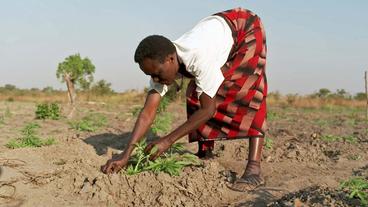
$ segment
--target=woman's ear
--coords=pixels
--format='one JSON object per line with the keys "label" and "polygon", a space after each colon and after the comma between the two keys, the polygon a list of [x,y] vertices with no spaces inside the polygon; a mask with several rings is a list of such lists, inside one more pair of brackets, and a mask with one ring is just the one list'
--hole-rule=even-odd
{"label": "woman's ear", "polygon": [[176,57],[175,53],[171,53],[173,54],[169,54],[167,57],[168,61],[173,62],[174,62],[174,61]]}

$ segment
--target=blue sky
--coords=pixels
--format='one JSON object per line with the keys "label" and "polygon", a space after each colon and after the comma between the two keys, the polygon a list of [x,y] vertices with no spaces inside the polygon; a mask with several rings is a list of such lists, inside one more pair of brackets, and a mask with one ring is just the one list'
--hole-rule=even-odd
{"label": "blue sky", "polygon": [[49,0],[0,0],[0,86],[9,83],[24,88],[52,86],[65,89],[66,87],[57,80],[55,75],[58,63],[71,54],[79,53],[90,58],[96,67],[95,80],[104,79],[112,83],[112,87],[117,91],[123,91],[129,89],[141,89],[148,84],[148,79],[134,62],[133,57],[135,49],[141,39],[152,34],[160,34],[174,40],[193,26],[201,19],[216,12],[240,6],[252,10],[262,18],[266,30],[268,49],[267,72],[270,91],[305,94],[314,92],[323,87],[333,90],[342,88],[352,93],[364,91],[364,70],[368,70],[367,47],[368,49],[368,1],[364,0],[345,1],[327,0],[293,0],[273,1],[269,0],[235,1],[226,0],[146,1],[137,0],[133,1],[111,0],[102,1],[84,0],[67,0],[63,1]]}

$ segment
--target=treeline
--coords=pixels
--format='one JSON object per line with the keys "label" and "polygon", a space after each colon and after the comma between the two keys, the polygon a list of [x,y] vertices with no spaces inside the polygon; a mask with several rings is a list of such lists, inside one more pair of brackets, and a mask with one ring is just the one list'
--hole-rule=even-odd
{"label": "treeline", "polygon": [[[339,99],[352,100],[356,100],[361,101],[366,99],[366,94],[363,92],[359,92],[355,94],[351,94],[344,89],[338,89],[334,92],[326,88],[321,88],[316,92],[303,96],[306,98],[311,98],[330,99]],[[280,92],[276,91],[277,92],[270,92],[268,96],[278,99],[283,96]],[[301,97],[301,95],[297,94],[285,94],[286,98],[291,99],[298,97]]]}
{"label": "treeline", "polygon": [[[10,84],[6,84],[2,86],[0,86],[0,93],[3,94],[11,94],[15,96],[30,95],[37,93],[55,94],[64,93],[67,91],[60,89],[56,89],[50,86],[47,86],[43,88],[38,88],[22,89],[17,87],[17,86]],[[111,83],[107,82],[107,81],[102,79],[95,83],[92,83],[91,86],[82,88],[77,88],[76,91],[79,92],[90,93],[94,95],[101,95],[99,96],[108,95],[112,95],[117,93],[111,88]]]}

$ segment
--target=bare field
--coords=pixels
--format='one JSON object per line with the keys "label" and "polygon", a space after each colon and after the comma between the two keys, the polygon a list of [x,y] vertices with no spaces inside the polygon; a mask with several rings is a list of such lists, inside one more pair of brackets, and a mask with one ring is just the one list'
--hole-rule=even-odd
{"label": "bare field", "polygon": [[[263,154],[262,169],[265,185],[251,192],[245,193],[235,192],[229,189],[223,171],[231,170],[241,174],[245,165],[248,147],[247,140],[224,141],[216,142],[215,159],[203,161],[200,167],[188,167],[178,176],[172,177],[164,173],[144,172],[140,174],[129,176],[124,172],[108,176],[100,172],[100,166],[105,163],[109,155],[108,151],[121,150],[127,142],[135,120],[131,110],[143,104],[143,99],[128,103],[101,104],[96,102],[80,104],[76,113],[75,120],[91,113],[99,113],[106,117],[107,124],[93,132],[81,132],[71,128],[67,119],[53,120],[35,120],[35,102],[15,101],[11,102],[5,101],[0,102],[0,112],[4,114],[0,127],[1,134],[0,141],[0,206],[265,206],[273,202],[272,206],[293,206],[298,202],[313,206],[354,206],[356,201],[347,199],[343,196],[334,196],[338,190],[340,182],[358,174],[367,176],[368,145],[367,128],[364,109],[360,107],[335,106],[308,108],[269,104],[268,122],[269,128],[267,138],[273,141],[268,141]],[[11,139],[19,137],[21,128],[30,122],[37,123],[40,127],[38,131],[40,137],[52,137],[57,141],[53,145],[36,148],[28,148],[10,149],[5,146]],[[175,101],[169,105],[168,110],[173,118],[172,129],[185,121],[185,105]],[[187,142],[185,137],[179,141],[185,143],[186,148],[193,153],[196,149],[196,144]],[[318,195],[307,201],[302,199],[303,194]],[[280,198],[285,201],[283,205],[275,203]],[[62,107],[64,114],[67,109]]]}

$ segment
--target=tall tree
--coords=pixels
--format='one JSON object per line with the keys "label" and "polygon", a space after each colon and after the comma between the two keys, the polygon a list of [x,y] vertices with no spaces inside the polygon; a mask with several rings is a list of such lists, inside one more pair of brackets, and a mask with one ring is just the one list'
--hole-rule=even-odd
{"label": "tall tree", "polygon": [[[70,103],[74,110],[76,98],[76,87],[84,87],[90,84],[93,80],[93,74],[95,71],[95,67],[92,63],[90,59],[86,57],[82,59],[79,54],[75,54],[68,57],[61,63],[58,64],[58,68],[56,74],[57,78],[62,82],[66,82],[67,87],[68,91],[68,95]],[[69,115],[71,116],[72,112]]]}

